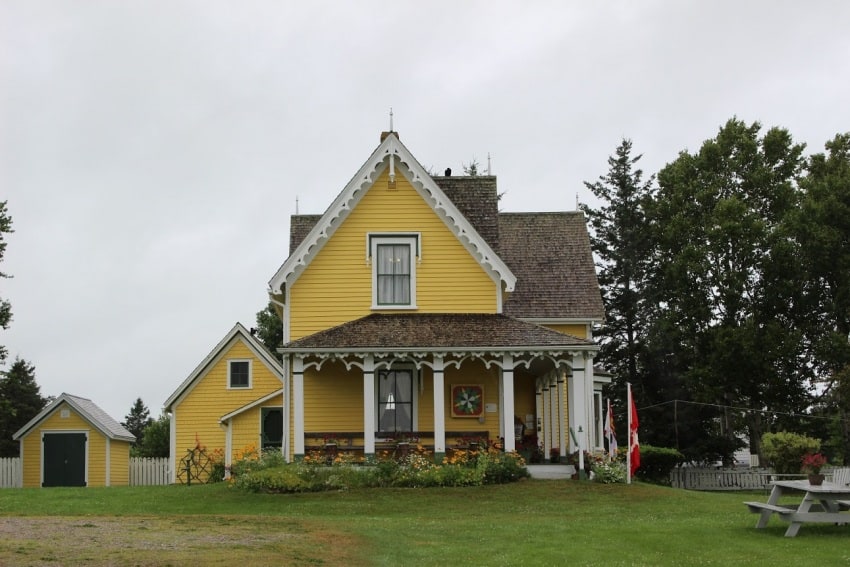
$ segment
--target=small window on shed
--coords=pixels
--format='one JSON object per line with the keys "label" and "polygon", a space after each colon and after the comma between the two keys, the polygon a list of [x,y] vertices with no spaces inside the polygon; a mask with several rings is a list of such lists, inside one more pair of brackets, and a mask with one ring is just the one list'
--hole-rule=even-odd
{"label": "small window on shed", "polygon": [[233,389],[240,388],[251,388],[251,367],[250,360],[229,360],[228,372],[229,376],[228,381],[228,387]]}

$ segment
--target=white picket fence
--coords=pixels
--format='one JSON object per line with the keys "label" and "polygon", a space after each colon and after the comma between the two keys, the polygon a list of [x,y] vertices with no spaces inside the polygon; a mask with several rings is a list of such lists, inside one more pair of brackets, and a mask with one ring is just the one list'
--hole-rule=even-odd
{"label": "white picket fence", "polygon": [[0,458],[0,488],[18,488],[22,486],[22,460],[19,458]]}
{"label": "white picket fence", "polygon": [[[777,474],[770,469],[762,468],[722,469],[710,469],[682,467],[674,469],[671,473],[671,485],[676,488],[707,491],[762,490],[770,490],[772,480],[784,479],[805,478],[805,474]],[[830,481],[846,484],[850,481],[850,469],[843,467],[827,467],[822,471]]]}
{"label": "white picket fence", "polygon": [[131,458],[130,461],[129,471],[130,475],[129,482],[131,486],[166,485],[170,483],[169,464],[169,458]]}

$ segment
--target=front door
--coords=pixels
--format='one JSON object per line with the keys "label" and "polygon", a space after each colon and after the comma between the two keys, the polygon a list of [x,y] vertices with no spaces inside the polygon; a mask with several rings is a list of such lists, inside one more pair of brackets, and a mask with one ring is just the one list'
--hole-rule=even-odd
{"label": "front door", "polygon": [[61,486],[86,486],[85,474],[86,462],[86,453],[87,433],[44,433],[43,438],[43,481],[42,486],[46,487]]}
{"label": "front door", "polygon": [[283,439],[283,416],[281,408],[262,408],[261,416],[262,420],[262,448],[281,448]]}

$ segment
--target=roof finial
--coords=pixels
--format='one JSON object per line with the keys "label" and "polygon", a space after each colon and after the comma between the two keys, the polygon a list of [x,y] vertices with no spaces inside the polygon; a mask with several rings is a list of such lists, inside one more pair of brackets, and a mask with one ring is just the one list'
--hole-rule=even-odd
{"label": "roof finial", "polygon": [[389,131],[392,132],[394,131],[393,122],[393,111],[391,106],[390,108],[389,116],[390,120],[389,127]]}
{"label": "roof finial", "polygon": [[487,176],[491,176],[492,175],[491,170],[491,157],[489,152],[488,151],[487,158]]}
{"label": "roof finial", "polygon": [[295,214],[298,215],[299,213],[299,199],[297,195],[296,196],[296,209]]}

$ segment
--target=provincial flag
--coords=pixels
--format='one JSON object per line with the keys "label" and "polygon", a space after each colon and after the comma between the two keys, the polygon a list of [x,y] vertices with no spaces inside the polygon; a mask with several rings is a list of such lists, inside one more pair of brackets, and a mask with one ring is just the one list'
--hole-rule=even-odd
{"label": "provincial flag", "polygon": [[617,443],[614,416],[611,405],[610,398],[607,401],[607,409],[604,432],[608,440],[609,455],[614,460],[617,456]]}

